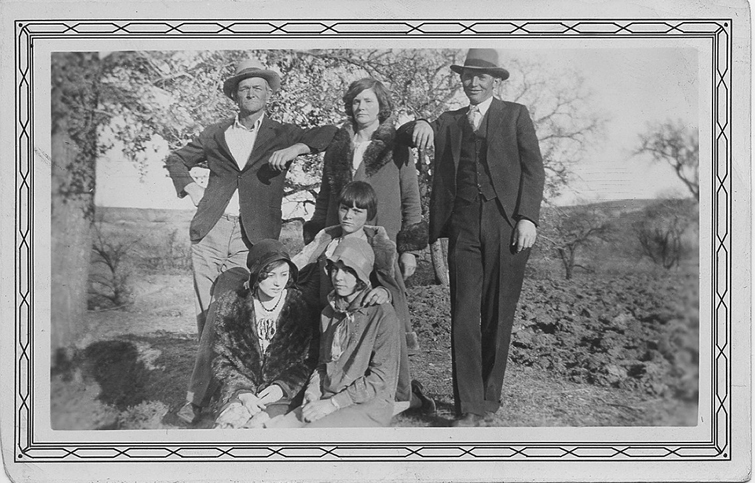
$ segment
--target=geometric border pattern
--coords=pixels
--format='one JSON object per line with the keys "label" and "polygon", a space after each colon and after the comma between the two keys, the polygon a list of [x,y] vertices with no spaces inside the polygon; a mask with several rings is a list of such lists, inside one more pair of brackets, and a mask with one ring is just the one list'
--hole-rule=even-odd
{"label": "geometric border pattern", "polygon": [[[15,20],[15,25],[15,137],[16,186],[15,209],[15,350],[14,457],[16,462],[192,462],[228,462],[249,461],[284,462],[473,461],[634,461],[731,461],[731,364],[732,202],[731,141],[732,19],[516,20],[401,21],[331,20],[261,20],[253,21],[223,20]],[[711,432],[707,441],[628,443],[518,443],[503,440],[499,443],[372,443],[364,441],[346,441],[324,445],[298,442],[277,443],[209,443],[178,441],[155,443],[74,443],[37,441],[34,436],[34,306],[33,301],[34,259],[33,230],[34,226],[33,137],[32,127],[35,108],[50,108],[34,104],[33,42],[61,39],[274,38],[340,38],[510,38],[693,38],[710,40],[712,47],[712,120],[712,238],[712,370]]]}

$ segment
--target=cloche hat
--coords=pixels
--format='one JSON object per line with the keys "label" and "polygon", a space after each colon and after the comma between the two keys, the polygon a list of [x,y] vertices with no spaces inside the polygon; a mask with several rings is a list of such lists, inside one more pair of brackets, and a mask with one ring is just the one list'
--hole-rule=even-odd
{"label": "cloche hat", "polygon": [[291,260],[289,255],[284,246],[280,241],[273,239],[264,239],[253,245],[249,251],[247,258],[247,264],[250,273],[249,280],[249,286],[254,287],[262,269],[271,263],[278,261],[284,261],[288,263],[290,270],[289,279],[295,283],[298,276],[298,270],[295,264]]}
{"label": "cloche hat", "polygon": [[334,264],[340,262],[345,266],[353,270],[359,279],[368,286],[370,285],[370,273],[372,272],[374,263],[374,253],[372,248],[368,242],[359,238],[345,237],[338,245],[332,254],[328,257],[328,261]]}

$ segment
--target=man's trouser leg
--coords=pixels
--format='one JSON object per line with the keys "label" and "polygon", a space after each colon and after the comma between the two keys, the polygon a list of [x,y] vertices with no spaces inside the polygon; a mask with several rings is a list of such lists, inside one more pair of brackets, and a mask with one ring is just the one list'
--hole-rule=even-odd
{"label": "man's trouser leg", "polygon": [[456,414],[471,413],[482,415],[496,411],[500,405],[500,395],[507,359],[515,310],[520,292],[529,249],[515,255],[511,248],[512,229],[497,200],[468,202],[458,200],[452,216],[452,230],[449,242],[449,267],[451,282],[452,328],[452,367]]}
{"label": "man's trouser leg", "polygon": [[480,235],[480,202],[469,202],[457,199],[452,216],[448,258],[450,279],[451,311],[452,377],[455,409],[457,416],[467,413],[481,415],[485,414],[482,380],[480,313],[484,266],[482,258]]}
{"label": "man's trouser leg", "polygon": [[235,267],[245,268],[249,248],[249,244],[245,239],[239,217],[223,215],[203,239],[192,244],[192,257],[197,313],[198,338],[200,342],[194,368],[187,392],[187,400],[199,406],[205,406],[212,394],[211,362],[212,358],[212,334],[208,333],[204,342],[202,341],[208,315],[213,298],[213,286],[219,274]]}
{"label": "man's trouser leg", "polygon": [[482,204],[481,227],[483,261],[485,268],[482,293],[481,324],[482,383],[484,390],[484,404],[486,411],[493,413],[497,411],[500,406],[501,391],[507,362],[515,313],[524,277],[525,266],[530,254],[530,249],[515,254],[516,247],[512,245],[513,228],[506,221],[498,200],[492,200]]}

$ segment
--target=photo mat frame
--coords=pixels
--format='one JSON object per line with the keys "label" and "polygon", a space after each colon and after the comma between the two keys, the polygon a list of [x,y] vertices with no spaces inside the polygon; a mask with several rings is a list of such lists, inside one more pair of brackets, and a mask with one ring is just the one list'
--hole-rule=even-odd
{"label": "photo mat frame", "polygon": [[[734,269],[733,234],[734,194],[733,137],[735,118],[733,111],[733,32],[738,26],[734,18],[668,18],[574,19],[462,19],[458,20],[376,19],[285,19],[249,20],[227,19],[53,19],[17,18],[13,20],[14,45],[15,187],[14,195],[13,390],[13,463],[41,465],[52,463],[120,464],[169,462],[173,464],[223,462],[307,463],[340,461],[354,463],[419,462],[517,462],[528,466],[551,462],[642,462],[732,462],[733,452],[733,389],[734,371],[732,347],[735,301],[733,297]],[[98,39],[170,39],[268,39],[272,38],[307,40],[324,38],[353,39],[457,39],[460,45],[479,40],[526,39],[695,39],[708,43],[711,78],[699,79],[710,86],[710,166],[700,166],[710,170],[709,200],[711,213],[711,245],[701,247],[701,257],[710,256],[712,293],[699,295],[710,298],[710,361],[699,361],[710,366],[710,412],[704,415],[709,427],[705,437],[682,440],[660,437],[646,441],[581,438],[537,442],[510,440],[503,433],[497,442],[488,436],[477,438],[474,430],[449,438],[447,433],[436,440],[410,439],[370,441],[353,434],[320,444],[291,437],[269,441],[240,441],[236,438],[213,438],[211,442],[186,437],[187,431],[170,431],[153,441],[124,440],[116,431],[90,442],[68,437],[63,430],[50,439],[41,436],[39,416],[39,385],[50,382],[37,380],[35,366],[48,364],[47,352],[40,350],[40,328],[46,325],[35,309],[39,251],[46,248],[34,236],[40,221],[36,214],[41,184],[35,175],[37,136],[34,126],[40,110],[50,109],[35,96],[35,89],[50,82],[34,68],[46,59],[38,57],[39,45],[81,41],[85,47]]]}

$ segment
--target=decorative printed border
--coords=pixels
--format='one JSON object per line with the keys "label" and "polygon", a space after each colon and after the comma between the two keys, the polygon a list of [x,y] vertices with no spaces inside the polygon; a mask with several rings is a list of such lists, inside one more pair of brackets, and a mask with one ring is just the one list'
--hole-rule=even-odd
{"label": "decorative printed border", "polygon": [[[579,19],[565,20],[536,20],[380,21],[194,20],[81,20],[15,20],[16,137],[15,260],[15,364],[14,443],[15,462],[45,463],[50,462],[229,462],[233,461],[298,462],[459,461],[515,461],[519,462],[572,461],[731,461],[731,313],[732,263],[731,91],[732,19],[612,20]],[[60,39],[273,38],[413,38],[506,39],[530,37],[559,39],[570,38],[694,38],[712,42],[712,120],[712,241],[712,315],[711,334],[713,363],[711,412],[712,430],[707,441],[627,443],[518,443],[503,441],[499,443],[377,443],[349,441],[323,445],[297,442],[271,443],[199,443],[172,441],[156,443],[76,443],[37,441],[34,436],[34,303],[34,244],[32,234],[34,225],[33,122],[35,108],[49,110],[49,106],[35,106],[33,94],[35,82],[48,82],[36,79],[32,68],[34,42]]]}

